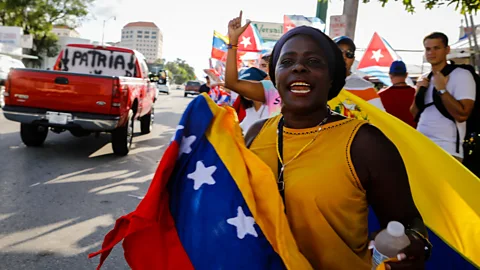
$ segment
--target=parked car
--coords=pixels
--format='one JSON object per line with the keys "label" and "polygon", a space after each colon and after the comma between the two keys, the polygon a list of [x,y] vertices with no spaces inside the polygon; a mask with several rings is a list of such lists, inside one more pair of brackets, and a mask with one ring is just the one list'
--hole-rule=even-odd
{"label": "parked car", "polygon": [[5,80],[6,80],[11,69],[16,68],[25,68],[25,66],[22,61],[19,60],[11,57],[10,56],[0,55],[0,85],[4,85]]}
{"label": "parked car", "polygon": [[5,106],[4,99],[4,85],[10,71],[14,68],[25,68],[25,66],[22,61],[19,60],[11,57],[10,56],[0,55],[0,108],[2,108]]}
{"label": "parked car", "polygon": [[188,81],[185,85],[184,97],[186,97],[189,95],[199,95],[199,91],[201,84],[199,81]]}
{"label": "parked car", "polygon": [[127,155],[132,143],[135,119],[140,121],[142,135],[150,132],[153,126],[155,94],[156,86],[148,79],[148,69],[145,58],[142,54],[137,51],[123,48],[85,44],[69,44],[59,55],[53,71],[19,68],[15,68],[10,72],[5,85],[5,105],[3,112],[6,118],[12,121],[20,122],[20,133],[22,141],[28,146],[41,146],[46,139],[49,130],[58,133],[68,131],[73,135],[79,137],[93,133],[110,132],[113,151],[116,155]]}

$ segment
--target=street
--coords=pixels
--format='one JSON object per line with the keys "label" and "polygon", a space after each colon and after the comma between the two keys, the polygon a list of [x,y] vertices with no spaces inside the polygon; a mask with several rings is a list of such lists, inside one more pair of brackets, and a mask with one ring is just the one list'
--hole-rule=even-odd
{"label": "street", "polygon": [[[170,140],[184,110],[193,97],[183,98],[183,91],[171,89],[169,96],[161,93],[155,105],[155,126],[153,132],[147,135],[140,135],[140,122],[135,122],[135,135],[132,148],[128,156],[124,157],[114,156],[109,142],[110,134],[102,134],[96,139],[94,135],[80,138],[74,137],[68,132],[57,134],[50,132],[43,147],[37,148],[27,148],[21,141],[19,131],[20,124],[6,120],[0,110],[0,269],[96,269],[100,256],[91,259],[87,257],[89,253],[99,250],[104,237],[113,227],[116,219],[134,210],[146,192],[158,164]],[[122,246],[118,244],[108,258],[102,269],[130,269],[124,261]]]}

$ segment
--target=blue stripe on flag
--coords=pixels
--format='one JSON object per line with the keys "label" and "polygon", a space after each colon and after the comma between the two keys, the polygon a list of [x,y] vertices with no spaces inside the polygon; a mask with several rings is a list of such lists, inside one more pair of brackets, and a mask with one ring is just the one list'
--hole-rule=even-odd
{"label": "blue stripe on flag", "polygon": [[212,46],[217,49],[224,51],[225,51],[227,50],[227,46],[226,42],[219,38],[214,36],[213,39],[213,41]]}
{"label": "blue stripe on flag", "polygon": [[[208,107],[208,103],[202,95],[200,95],[193,100],[186,108],[175,133],[173,139],[180,145],[182,141],[184,133],[189,134],[193,133],[193,131],[203,135],[208,128],[213,118],[213,113],[209,110],[204,110],[205,106]],[[193,122],[188,120],[193,117],[194,117],[194,114],[197,119]],[[188,123],[188,125],[185,124]]]}

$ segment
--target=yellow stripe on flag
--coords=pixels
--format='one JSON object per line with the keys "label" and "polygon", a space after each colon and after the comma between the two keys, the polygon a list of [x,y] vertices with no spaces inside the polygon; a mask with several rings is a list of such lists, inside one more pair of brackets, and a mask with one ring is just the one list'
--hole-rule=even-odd
{"label": "yellow stripe on flag", "polygon": [[257,223],[273,248],[282,259],[287,269],[305,270],[309,270],[313,269],[304,256],[300,252],[291,231],[284,211],[283,202],[278,191],[275,178],[270,168],[252,152],[246,148],[235,111],[230,107],[220,107],[213,102],[206,94],[202,94],[207,101],[211,110],[214,115],[214,119],[205,135],[225,165],[230,174],[235,181]]}
{"label": "yellow stripe on flag", "polygon": [[358,118],[367,120],[381,130],[397,147],[405,163],[414,200],[427,226],[446,243],[471,262],[480,267],[480,179],[478,178],[449,154],[425,136],[400,120],[380,110],[358,97],[342,89],[338,97],[328,102],[331,108],[338,111],[343,109],[342,102],[346,108],[355,104],[361,112],[353,114]]}
{"label": "yellow stripe on flag", "polygon": [[223,35],[219,32],[214,30],[214,37],[216,37],[222,40],[226,43],[227,43],[228,45],[229,41],[228,37]]}

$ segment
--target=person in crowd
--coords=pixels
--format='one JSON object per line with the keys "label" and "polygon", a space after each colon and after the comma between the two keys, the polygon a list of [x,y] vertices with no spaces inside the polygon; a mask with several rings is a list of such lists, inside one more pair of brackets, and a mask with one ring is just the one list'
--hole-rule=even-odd
{"label": "person in crowd", "polygon": [[[421,99],[412,103],[411,112],[414,117],[419,117],[419,121],[417,126],[417,130],[422,133],[462,163],[464,155],[462,144],[464,138],[466,134],[466,121],[470,115],[473,109],[476,95],[476,88],[475,81],[472,75],[468,70],[460,68],[455,68],[447,77],[443,73],[448,68],[447,61],[447,56],[450,52],[450,48],[448,44],[448,37],[444,34],[437,31],[426,36],[423,41],[427,61],[431,64],[432,73],[431,79],[426,73],[417,83],[417,91],[416,98]],[[434,95],[440,97],[440,103],[453,119],[453,121],[442,114],[434,103]],[[420,91],[421,87],[426,88],[426,91]],[[422,98],[418,95],[422,92]]]}
{"label": "person in crowd", "polygon": [[202,84],[199,90],[200,95],[201,94],[204,93],[207,93],[207,95],[210,91],[210,80],[209,76],[205,76],[206,82],[205,84]]}
{"label": "person in crowd", "polygon": [[[301,25],[289,31],[281,37],[273,49],[269,64],[269,75],[282,102],[280,113],[253,125],[245,136],[247,147],[269,166],[278,180],[278,191],[284,200],[286,215],[300,250],[308,260],[314,269],[371,269],[371,252],[368,248],[368,209],[370,204],[379,220],[381,227],[385,228],[389,221],[396,220],[405,225],[411,244],[399,254],[400,262],[388,262],[388,269],[422,269],[424,265],[426,229],[412,198],[408,177],[402,158],[394,144],[379,130],[365,121],[347,118],[331,112],[326,103],[341,91],[345,83],[346,69],[341,50],[331,39],[318,29]],[[230,43],[228,55],[227,64],[230,69],[226,82],[233,89],[238,88],[249,98],[269,102],[268,91],[261,87],[262,83],[240,80],[233,76],[235,54],[238,38],[249,24],[241,26],[241,14],[229,22],[228,29]]]}
{"label": "person in crowd", "polygon": [[279,114],[281,109],[281,100],[277,90],[274,86],[272,82],[268,77],[261,81],[252,81],[241,79],[238,76],[237,56],[238,40],[240,36],[246,28],[242,28],[242,32],[238,31],[233,33],[229,33],[229,41],[225,72],[225,86],[240,95],[251,100],[257,101],[267,106],[267,115],[270,117]]}
{"label": "person in crowd", "polygon": [[353,64],[355,60],[355,56],[356,46],[352,39],[346,36],[341,36],[334,39],[334,40],[339,47],[343,54],[343,57],[346,64],[346,68],[347,76],[344,88],[346,90],[367,101],[382,110],[385,110],[377,91],[372,83],[359,76],[351,71]]}
{"label": "person in crowd", "polygon": [[[240,122],[240,126],[242,129],[244,134],[247,132],[251,125],[260,120],[268,118],[268,110],[267,105],[262,103],[262,102],[251,100],[242,96],[240,96],[241,103],[243,108],[245,108],[245,118]],[[267,73],[260,69],[253,67],[243,71],[239,73],[239,78],[243,80],[254,81],[262,81],[267,77]]]}
{"label": "person in crowd", "polygon": [[400,60],[392,62],[389,72],[389,76],[392,83],[391,86],[378,92],[378,93],[387,112],[403,121],[414,128],[416,128],[416,124],[413,117],[410,112],[410,107],[413,102],[416,90],[407,84],[406,81],[408,74],[406,66],[404,62]]}
{"label": "person in crowd", "polygon": [[267,73],[267,79],[269,79],[268,76],[268,65],[270,57],[270,53],[266,53],[264,54],[263,54],[260,60],[259,67],[260,69],[266,73]]}

